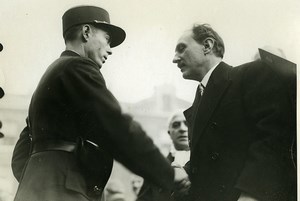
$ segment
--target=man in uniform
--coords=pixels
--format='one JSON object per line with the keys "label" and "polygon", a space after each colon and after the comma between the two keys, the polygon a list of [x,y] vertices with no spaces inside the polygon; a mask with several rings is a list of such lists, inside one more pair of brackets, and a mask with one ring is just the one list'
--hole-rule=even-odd
{"label": "man in uniform", "polygon": [[129,116],[122,113],[119,103],[107,88],[103,77],[100,71],[101,67],[112,53],[112,48],[121,44],[125,38],[125,31],[120,27],[110,24],[109,14],[106,10],[93,6],[81,6],[72,8],[65,12],[62,18],[63,24],[63,35],[66,45],[66,49],[57,60],[50,65],[41,79],[32,97],[30,105],[27,126],[22,132],[14,150],[12,162],[13,172],[20,183],[16,194],[15,201],[75,201],[99,200],[102,194],[105,185],[110,175],[114,158],[122,163],[131,170],[165,189],[172,189],[174,182],[181,181],[179,186],[188,186],[187,176],[183,171],[175,170],[171,167],[138,123]]}

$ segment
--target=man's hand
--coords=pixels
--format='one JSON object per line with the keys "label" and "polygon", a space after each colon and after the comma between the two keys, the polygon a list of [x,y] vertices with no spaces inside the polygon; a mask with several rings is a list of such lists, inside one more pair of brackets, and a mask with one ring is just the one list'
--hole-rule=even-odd
{"label": "man's hand", "polygon": [[190,190],[191,183],[189,179],[187,174],[183,168],[174,167],[175,176],[174,180],[175,186],[174,190],[176,194],[180,195],[184,195],[188,194],[189,188]]}
{"label": "man's hand", "polygon": [[254,198],[248,194],[243,192],[242,192],[238,200],[239,201],[260,201],[258,200],[255,198]]}

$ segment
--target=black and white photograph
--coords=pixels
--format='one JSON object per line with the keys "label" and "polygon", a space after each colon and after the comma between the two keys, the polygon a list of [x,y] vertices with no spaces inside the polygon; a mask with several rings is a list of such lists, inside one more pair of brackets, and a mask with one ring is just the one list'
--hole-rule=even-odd
{"label": "black and white photograph", "polygon": [[39,0],[0,0],[0,201],[296,201],[299,196],[297,157],[297,124],[297,74],[300,61],[300,1],[296,0],[184,0]]}

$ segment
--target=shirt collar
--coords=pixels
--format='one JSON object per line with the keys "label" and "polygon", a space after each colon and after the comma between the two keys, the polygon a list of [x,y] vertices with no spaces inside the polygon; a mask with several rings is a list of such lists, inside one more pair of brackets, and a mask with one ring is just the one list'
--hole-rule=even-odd
{"label": "shirt collar", "polygon": [[219,64],[218,62],[217,64],[208,71],[200,83],[201,84],[202,84],[205,88],[211,75],[214,70]]}

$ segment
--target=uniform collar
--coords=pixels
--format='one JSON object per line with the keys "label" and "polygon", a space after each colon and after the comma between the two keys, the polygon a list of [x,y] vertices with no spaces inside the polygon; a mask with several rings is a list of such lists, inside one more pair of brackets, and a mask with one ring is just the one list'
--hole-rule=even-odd
{"label": "uniform collar", "polygon": [[61,56],[79,56],[79,57],[81,56],[77,53],[73,51],[69,50],[66,50],[62,52]]}

